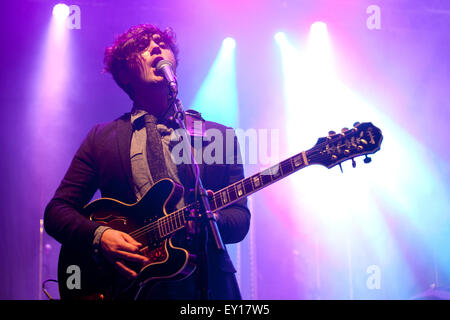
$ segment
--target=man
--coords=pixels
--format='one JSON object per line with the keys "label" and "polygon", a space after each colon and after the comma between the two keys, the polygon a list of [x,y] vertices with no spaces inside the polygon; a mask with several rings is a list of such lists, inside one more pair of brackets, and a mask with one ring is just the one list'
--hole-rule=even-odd
{"label": "man", "polygon": [[[130,205],[141,199],[160,178],[160,168],[165,175],[184,186],[185,190],[184,196],[177,205],[177,209],[192,201],[194,184],[186,164],[175,165],[171,153],[173,142],[170,138],[177,127],[169,118],[173,113],[169,99],[170,93],[164,77],[156,69],[157,61],[167,60],[176,68],[178,51],[173,32],[169,29],[163,31],[152,25],[137,25],[117,38],[114,44],[105,51],[106,71],[110,72],[116,82],[129,96],[133,102],[132,111],[111,122],[95,126],[89,133],[78,150],[65,176],[45,210],[44,220],[46,232],[65,246],[75,247],[79,251],[107,261],[121,275],[130,279],[136,278],[137,272],[129,266],[138,263],[143,265],[150,260],[140,251],[143,245],[127,233],[104,226],[88,219],[82,209],[89,201],[99,188],[103,197],[112,198]],[[211,299],[240,299],[241,297],[234,274],[235,270],[227,253],[216,250],[210,237],[208,244],[208,280]],[[235,243],[241,241],[249,230],[250,214],[244,198],[216,213],[218,227],[224,243]],[[205,189],[217,191],[243,178],[243,167],[238,163],[239,153],[236,137],[232,137],[235,148],[232,165],[229,161],[199,165],[200,173]],[[144,294],[149,299],[199,299],[197,271],[181,281],[163,281]],[[205,121],[205,129],[219,129],[225,139],[227,128],[219,124]],[[182,234],[176,240],[183,243]]]}

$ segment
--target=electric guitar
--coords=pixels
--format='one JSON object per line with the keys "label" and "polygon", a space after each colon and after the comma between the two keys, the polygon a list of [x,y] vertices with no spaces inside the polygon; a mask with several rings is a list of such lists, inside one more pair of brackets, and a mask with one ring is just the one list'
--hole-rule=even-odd
{"label": "electric guitar", "polygon": [[[127,204],[114,199],[102,198],[92,201],[84,207],[85,213],[91,220],[129,234],[143,245],[140,253],[148,257],[150,262],[145,265],[126,264],[138,273],[138,277],[131,281],[121,278],[110,264],[94,260],[92,254],[82,252],[72,247],[62,246],[58,266],[58,280],[61,299],[132,299],[144,288],[149,288],[161,281],[182,279],[190,275],[196,268],[194,256],[186,248],[174,245],[173,236],[185,228],[191,213],[199,204],[194,202],[179,210],[174,209],[184,191],[183,187],[170,179],[163,179],[154,184],[141,200],[133,204]],[[214,212],[224,208],[307,166],[316,164],[331,168],[351,158],[355,166],[354,157],[365,156],[364,163],[370,162],[368,155],[379,151],[383,137],[381,131],[370,123],[356,123],[352,129],[344,129],[338,134],[330,132],[329,136],[321,138],[312,148],[291,157],[261,172],[234,183],[216,192],[208,198],[211,209]],[[79,283],[76,283],[75,274],[71,273],[73,266],[79,271]]]}

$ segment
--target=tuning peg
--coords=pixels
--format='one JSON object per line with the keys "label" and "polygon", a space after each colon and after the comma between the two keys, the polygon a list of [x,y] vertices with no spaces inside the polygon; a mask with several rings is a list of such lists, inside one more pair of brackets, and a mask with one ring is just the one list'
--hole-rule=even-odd
{"label": "tuning peg", "polygon": [[356,122],[352,125],[355,127],[359,126],[360,124],[360,122]]}
{"label": "tuning peg", "polygon": [[355,168],[356,167],[356,163],[354,159],[355,158],[350,159],[352,160],[352,167]]}
{"label": "tuning peg", "polygon": [[349,129],[345,127],[341,129],[341,133],[344,133],[348,131]]}
{"label": "tuning peg", "polygon": [[334,135],[337,133],[334,131],[329,131],[328,134],[330,136]]}
{"label": "tuning peg", "polygon": [[370,163],[372,159],[366,155],[364,161],[364,163],[368,164],[369,163]]}

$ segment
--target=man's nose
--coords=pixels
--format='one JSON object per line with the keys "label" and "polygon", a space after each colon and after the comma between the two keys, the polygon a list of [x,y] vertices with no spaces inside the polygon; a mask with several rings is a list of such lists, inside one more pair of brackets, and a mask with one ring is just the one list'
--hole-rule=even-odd
{"label": "man's nose", "polygon": [[161,49],[158,44],[156,44],[151,48],[150,55],[157,55],[162,53]]}

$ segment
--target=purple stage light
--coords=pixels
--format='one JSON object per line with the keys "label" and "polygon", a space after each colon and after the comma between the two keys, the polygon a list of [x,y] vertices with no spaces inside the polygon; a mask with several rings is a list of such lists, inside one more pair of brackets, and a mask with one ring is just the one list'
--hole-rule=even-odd
{"label": "purple stage light", "polygon": [[65,4],[59,3],[60,4],[56,4],[53,8],[53,10],[52,12],[54,17],[59,20],[64,20],[69,16],[70,12],[69,6]]}
{"label": "purple stage light", "polygon": [[234,49],[236,47],[236,43],[235,39],[231,38],[232,37],[228,37],[224,39],[223,42],[224,47],[228,48],[229,49]]}
{"label": "purple stage light", "polygon": [[285,33],[280,31],[281,32],[277,32],[274,36],[274,39],[279,43],[283,43],[281,42],[286,41],[286,37]]}
{"label": "purple stage light", "polygon": [[326,32],[327,30],[327,26],[325,22],[320,21],[316,21],[311,25],[311,29],[317,32],[319,31],[322,32]]}

